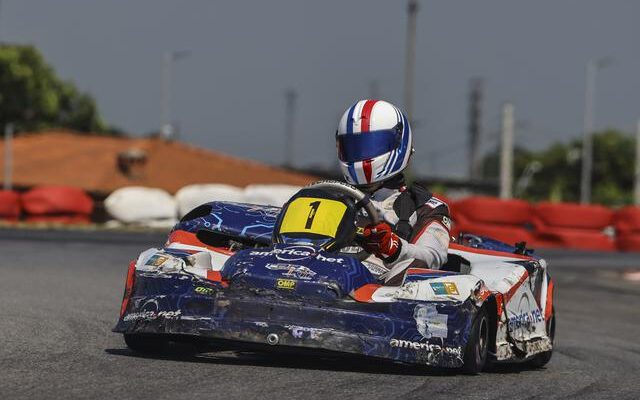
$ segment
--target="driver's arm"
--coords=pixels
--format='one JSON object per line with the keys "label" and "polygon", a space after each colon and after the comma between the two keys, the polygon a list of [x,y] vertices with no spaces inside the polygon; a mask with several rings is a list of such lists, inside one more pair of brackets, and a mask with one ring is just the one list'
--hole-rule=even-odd
{"label": "driver's arm", "polygon": [[396,263],[409,259],[414,259],[424,262],[428,268],[437,269],[447,261],[447,253],[450,240],[450,235],[448,229],[441,223],[437,221],[432,221],[410,242],[400,239],[403,243]]}
{"label": "driver's arm", "polygon": [[447,260],[447,256],[450,239],[450,221],[447,215],[448,213],[446,209],[439,210],[439,214],[433,215],[432,210],[426,209],[419,213],[418,221],[413,228],[414,234],[407,240],[399,238],[401,244],[398,257],[386,265],[391,269],[382,277],[386,283],[397,284],[403,278],[405,270],[411,267],[418,267],[434,269],[439,269]]}

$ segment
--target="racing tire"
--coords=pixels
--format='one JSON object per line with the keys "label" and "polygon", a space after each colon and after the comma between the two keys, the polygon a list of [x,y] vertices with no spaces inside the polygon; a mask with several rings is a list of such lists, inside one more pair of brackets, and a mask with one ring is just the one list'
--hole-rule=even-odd
{"label": "racing tire", "polygon": [[488,357],[488,351],[490,336],[490,319],[486,307],[483,306],[478,312],[473,323],[468,341],[465,347],[464,354],[462,372],[469,374],[477,374],[481,372],[487,363]]}
{"label": "racing tire", "polygon": [[160,335],[134,334],[124,334],[124,340],[128,348],[136,352],[143,354],[156,354],[161,353],[166,350],[169,341]]}
{"label": "racing tire", "polygon": [[[535,368],[540,368],[546,365],[550,361],[552,357],[553,349],[536,355],[528,362],[528,366]],[[555,312],[556,311],[552,310],[552,314],[547,324],[547,331],[552,344],[553,345],[555,334]]]}

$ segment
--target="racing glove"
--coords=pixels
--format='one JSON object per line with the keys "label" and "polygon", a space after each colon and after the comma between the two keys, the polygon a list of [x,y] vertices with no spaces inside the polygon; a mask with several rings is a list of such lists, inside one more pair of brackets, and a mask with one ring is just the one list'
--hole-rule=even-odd
{"label": "racing glove", "polygon": [[366,251],[375,255],[387,263],[392,263],[399,257],[402,244],[400,239],[393,231],[390,225],[382,221],[381,223],[369,225],[363,230],[361,244]]}

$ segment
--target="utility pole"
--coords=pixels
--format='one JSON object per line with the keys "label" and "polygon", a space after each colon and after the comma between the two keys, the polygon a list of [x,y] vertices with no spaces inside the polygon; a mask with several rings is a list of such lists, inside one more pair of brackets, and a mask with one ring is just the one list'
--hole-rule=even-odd
{"label": "utility pole", "polygon": [[14,131],[14,125],[11,123],[6,123],[4,130],[4,169],[3,190],[12,190],[13,166],[13,148],[12,150]]}
{"label": "utility pole", "polygon": [[512,199],[513,175],[513,150],[514,128],[514,107],[511,103],[507,103],[503,106],[502,115],[501,144],[500,155],[500,199]]}
{"label": "utility pole", "polygon": [[470,83],[468,121],[468,141],[469,179],[476,180],[482,178],[481,142],[482,138],[482,111],[483,89],[483,80],[480,78],[473,78]]}
{"label": "utility pole", "polygon": [[295,118],[297,94],[294,89],[288,89],[285,93],[285,140],[286,142],[284,147],[285,151],[285,166],[291,168],[294,166],[294,156],[295,148],[294,144],[295,134]]}
{"label": "utility pole", "polygon": [[610,64],[610,58],[590,59],[587,64],[584,123],[582,151],[581,182],[580,202],[583,204],[589,204],[591,200],[592,174],[593,162],[593,118],[595,106],[596,77],[599,70]]}
{"label": "utility pole", "polygon": [[175,61],[186,58],[190,55],[190,51],[169,51],[164,53],[162,61],[161,72],[161,125],[160,134],[166,139],[170,138],[174,133],[174,127],[172,122],[171,107],[172,76],[173,64]]}
{"label": "utility pole", "polygon": [[634,204],[640,207],[640,118],[637,122],[636,135],[636,143],[635,166],[635,174],[634,195]]}
{"label": "utility pole", "polygon": [[413,121],[414,82],[414,78],[416,47],[416,32],[418,5],[417,0],[409,0],[407,9],[408,13],[406,45],[404,80],[404,108],[410,123]]}

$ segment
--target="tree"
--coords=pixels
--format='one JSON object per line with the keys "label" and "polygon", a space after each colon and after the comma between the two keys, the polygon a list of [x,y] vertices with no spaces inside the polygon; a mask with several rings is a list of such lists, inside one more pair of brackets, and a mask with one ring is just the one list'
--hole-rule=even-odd
{"label": "tree", "polygon": [[[532,152],[522,149],[516,149],[514,159],[514,175],[517,179],[531,162],[538,161],[543,168],[535,174],[523,197],[528,200],[537,201],[543,200],[579,202],[581,163],[581,139],[576,139],[568,143],[555,143],[545,150],[537,152]],[[609,205],[622,205],[631,203],[633,182],[635,141],[631,136],[615,130],[608,130],[594,134],[594,157],[592,191],[592,202]],[[484,167],[489,177],[497,177],[499,173],[497,151],[484,158]]]}
{"label": "tree", "polygon": [[94,99],[89,95],[81,92],[70,82],[65,82],[58,77],[52,67],[46,63],[40,52],[32,46],[10,45],[0,45],[0,124],[14,123],[18,131],[35,131],[52,128],[66,128],[89,133],[112,134],[113,130],[107,127],[99,115]]}

